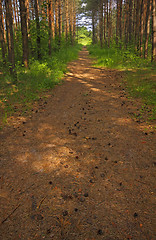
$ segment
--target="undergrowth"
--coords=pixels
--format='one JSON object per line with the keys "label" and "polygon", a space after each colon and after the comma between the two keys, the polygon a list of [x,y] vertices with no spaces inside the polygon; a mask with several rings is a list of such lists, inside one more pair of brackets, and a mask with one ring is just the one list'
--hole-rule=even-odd
{"label": "undergrowth", "polygon": [[[126,49],[120,49],[115,47],[107,48],[102,48],[98,45],[88,45],[88,49],[91,56],[97,59],[94,63],[94,67],[104,67],[121,70],[125,72],[125,79],[126,85],[130,95],[134,98],[139,98],[143,100],[143,104],[150,106],[151,110],[148,117],[149,120],[156,120],[156,64],[152,63],[149,58],[145,59],[140,57],[136,52],[132,51],[130,47]],[[140,110],[141,114],[147,109],[143,106]]]}
{"label": "undergrowth", "polygon": [[[7,122],[7,117],[11,115],[15,109],[17,104],[25,105],[28,108],[32,101],[37,100],[39,97],[40,93],[48,89],[52,88],[59,83],[67,69],[67,63],[77,58],[79,50],[81,49],[81,45],[74,45],[76,46],[63,47],[58,51],[53,52],[52,57],[46,56],[40,61],[32,59],[30,60],[29,69],[24,69],[26,68],[20,66],[16,66],[17,72],[17,79],[16,83],[11,76],[5,71],[0,76],[0,105],[1,113],[0,120],[2,120],[0,127]],[[25,111],[24,107],[22,111]]]}

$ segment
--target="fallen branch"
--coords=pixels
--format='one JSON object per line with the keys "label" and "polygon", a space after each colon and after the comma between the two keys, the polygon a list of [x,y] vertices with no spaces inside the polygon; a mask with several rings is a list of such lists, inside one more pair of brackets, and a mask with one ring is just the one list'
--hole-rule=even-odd
{"label": "fallen branch", "polygon": [[15,207],[17,208],[13,209],[13,210],[0,224],[1,225],[6,221],[7,221],[10,216],[19,208],[21,204],[17,204],[19,205]]}
{"label": "fallen branch", "polygon": [[39,210],[43,202],[46,198],[48,195],[46,195],[40,202],[38,206],[37,207]]}

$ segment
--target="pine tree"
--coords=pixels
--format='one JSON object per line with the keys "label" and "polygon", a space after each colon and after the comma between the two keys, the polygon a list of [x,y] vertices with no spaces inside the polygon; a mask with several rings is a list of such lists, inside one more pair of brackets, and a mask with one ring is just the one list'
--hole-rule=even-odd
{"label": "pine tree", "polygon": [[20,8],[21,24],[22,38],[23,54],[23,62],[25,67],[28,68],[29,55],[28,44],[28,38],[27,23],[27,11],[26,4],[25,0],[19,0],[20,4]]}

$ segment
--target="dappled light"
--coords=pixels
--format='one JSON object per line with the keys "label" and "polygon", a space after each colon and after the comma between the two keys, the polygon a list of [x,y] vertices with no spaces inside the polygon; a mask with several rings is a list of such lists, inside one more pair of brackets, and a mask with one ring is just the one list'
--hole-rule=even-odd
{"label": "dappled light", "polygon": [[155,162],[156,78],[156,0],[150,0],[106,0],[4,0],[0,0],[0,158],[0,240],[127,240],[155,240],[154,188],[155,184]]}
{"label": "dappled light", "polygon": [[34,0],[0,1],[0,35],[1,39],[0,58],[0,192],[0,239],[7,240],[115,240],[122,239],[155,240],[154,188],[155,180],[155,140],[156,67],[156,36],[155,32],[156,12],[155,0],[145,0],[139,1],[101,0],[97,1],[57,0],[40,1]]}
{"label": "dappled light", "polygon": [[[154,169],[152,159],[154,152],[153,134],[146,124],[146,133],[144,124],[136,123],[127,112],[134,110],[133,101],[127,97],[125,90],[118,79],[121,75],[117,71],[97,69],[91,66],[91,60],[87,56],[88,52],[84,48],[77,62],[69,64],[69,71],[66,75],[64,83],[54,88],[52,97],[47,91],[46,105],[40,100],[34,105],[31,117],[27,116],[15,118],[10,125],[11,136],[7,130],[2,133],[1,177],[2,189],[0,196],[1,206],[1,222],[11,213],[11,218],[3,223],[3,234],[7,234],[7,226],[13,227],[13,221],[18,222],[18,226],[23,227],[21,219],[25,218],[27,223],[26,230],[21,230],[25,236],[29,227],[33,232],[42,221],[42,232],[48,235],[47,230],[53,225],[54,239],[60,239],[61,231],[68,232],[69,239],[73,239],[73,232],[77,239],[85,239],[91,231],[96,240],[97,231],[107,226],[106,235],[115,237],[116,233],[122,240],[127,236],[127,231],[137,237],[142,223],[142,231],[146,234],[145,222],[152,234],[153,225],[146,220],[148,213],[154,220],[154,215],[151,207],[153,200]],[[139,224],[135,224],[134,220],[138,213],[140,217]],[[129,225],[136,230],[135,234],[129,229]],[[117,233],[115,225],[123,231]],[[142,216],[142,209],[146,209],[146,214],[144,210]],[[4,205],[7,199],[8,205]],[[6,172],[6,163],[8,164]]]}

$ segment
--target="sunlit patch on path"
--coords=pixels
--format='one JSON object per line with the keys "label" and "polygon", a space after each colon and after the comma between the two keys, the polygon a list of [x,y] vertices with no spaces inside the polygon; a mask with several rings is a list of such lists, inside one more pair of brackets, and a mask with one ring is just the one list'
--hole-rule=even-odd
{"label": "sunlit patch on path", "polygon": [[154,198],[155,162],[154,158],[155,142],[155,133],[143,123],[134,122],[129,113],[133,108],[132,102],[127,98],[126,91],[121,88],[119,73],[113,70],[96,69],[92,66],[92,62],[85,47],[80,53],[79,59],[73,63],[69,64],[69,71],[66,75],[63,83],[55,88],[52,93],[48,93],[47,103],[44,109],[34,112],[31,117],[27,116],[22,121],[14,118],[14,124],[1,132],[0,161],[0,182],[1,186],[0,199],[0,234],[3,239],[53,239],[57,240],[74,239],[82,240],[89,239],[154,239]]}

